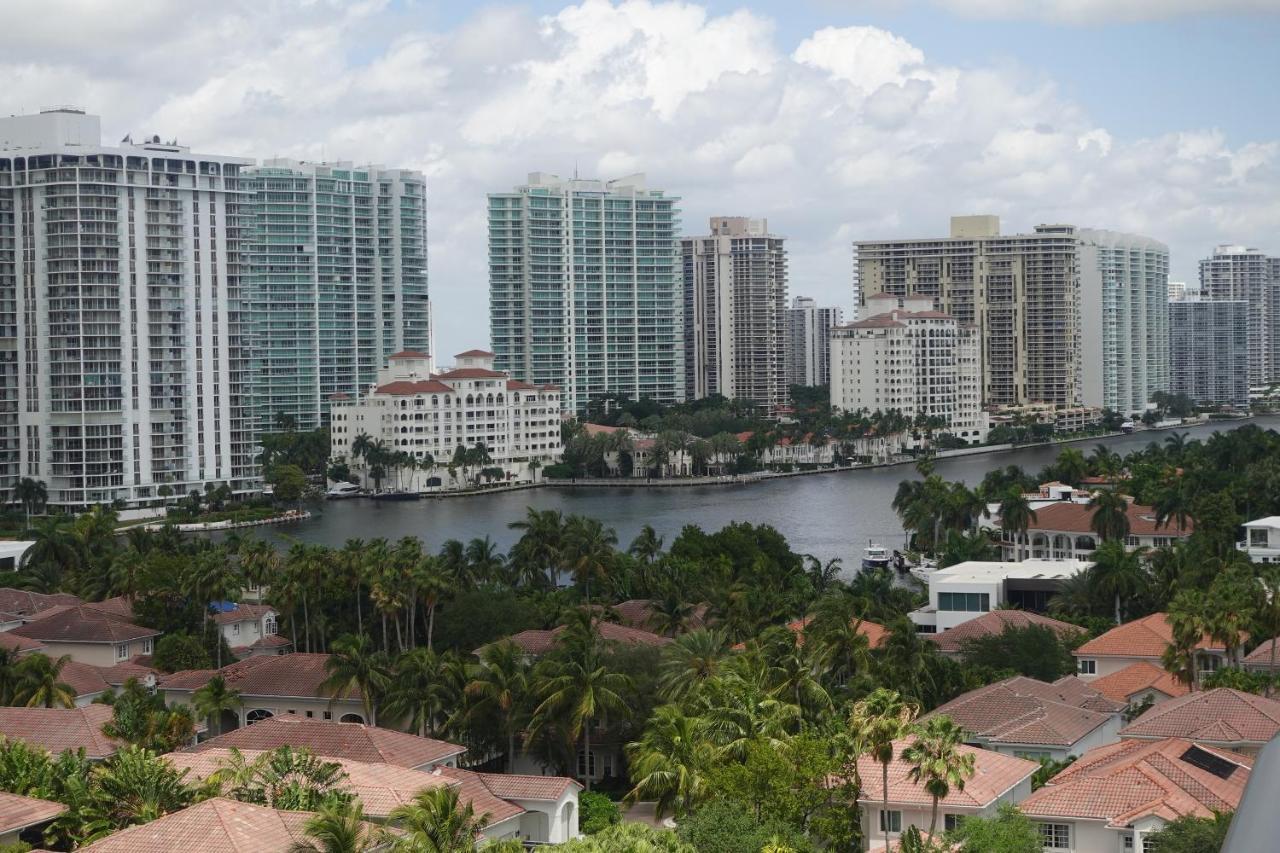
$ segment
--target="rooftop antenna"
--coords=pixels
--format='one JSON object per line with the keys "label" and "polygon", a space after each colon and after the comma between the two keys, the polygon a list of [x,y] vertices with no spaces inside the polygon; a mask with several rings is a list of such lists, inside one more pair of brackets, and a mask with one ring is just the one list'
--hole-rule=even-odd
{"label": "rooftop antenna", "polygon": [[579,178],[578,162],[578,158],[575,156],[574,169],[573,174],[574,180],[578,180]]}

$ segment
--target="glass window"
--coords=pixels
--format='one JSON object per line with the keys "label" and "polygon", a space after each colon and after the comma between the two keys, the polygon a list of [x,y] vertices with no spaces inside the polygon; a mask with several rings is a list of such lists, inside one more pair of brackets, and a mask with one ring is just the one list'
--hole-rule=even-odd
{"label": "glass window", "polygon": [[1078,661],[1078,670],[1079,674],[1096,674],[1096,660],[1090,659],[1082,659]]}
{"label": "glass window", "polygon": [[986,612],[990,610],[990,595],[986,593],[963,593],[939,592],[939,598],[938,609],[943,611],[964,612]]}
{"label": "glass window", "polygon": [[128,644],[121,644],[116,646],[116,657],[118,661],[124,661],[129,659],[129,648]]}
{"label": "glass window", "polygon": [[950,832],[956,830],[965,819],[965,815],[955,814],[944,814],[944,827],[945,831]]}
{"label": "glass window", "polygon": [[1266,547],[1268,544],[1268,531],[1265,529],[1249,529],[1249,535],[1250,545],[1253,547]]}
{"label": "glass window", "polygon": [[879,814],[879,832],[885,832],[886,814],[888,821],[888,831],[894,833],[900,833],[902,830],[901,821],[902,815],[901,811],[893,810],[886,812],[880,809]]}
{"label": "glass window", "polygon": [[1070,850],[1070,825],[1059,823],[1039,823],[1039,829],[1044,847],[1049,850]]}

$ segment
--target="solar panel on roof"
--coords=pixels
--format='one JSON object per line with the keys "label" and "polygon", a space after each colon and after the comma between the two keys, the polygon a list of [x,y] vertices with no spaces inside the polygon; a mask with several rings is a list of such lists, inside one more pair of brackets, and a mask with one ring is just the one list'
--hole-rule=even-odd
{"label": "solar panel on roof", "polygon": [[1192,745],[1180,756],[1181,760],[1198,768],[1211,773],[1221,779],[1228,779],[1239,766],[1197,746]]}

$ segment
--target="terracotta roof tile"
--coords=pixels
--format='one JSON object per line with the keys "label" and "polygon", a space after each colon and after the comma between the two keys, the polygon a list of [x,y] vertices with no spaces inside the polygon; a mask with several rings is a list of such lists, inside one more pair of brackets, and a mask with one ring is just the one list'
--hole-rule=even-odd
{"label": "terracotta roof tile", "polygon": [[1090,686],[1113,700],[1126,702],[1137,693],[1148,690],[1154,690],[1171,697],[1184,696],[1188,691],[1187,686],[1176,679],[1164,669],[1146,660],[1140,660],[1108,675],[1089,681]]}
{"label": "terracotta roof tile", "polygon": [[[1172,630],[1164,613],[1156,613],[1115,627],[1078,647],[1073,654],[1077,657],[1123,657],[1160,659],[1172,639]],[[1220,645],[1212,641],[1207,634],[1197,648],[1205,650],[1221,649]]]}
{"label": "terracotta roof tile", "polygon": [[[1145,816],[1157,815],[1167,820],[1187,814],[1209,817],[1214,810],[1231,811],[1239,804],[1253,761],[1241,755],[1175,737],[1152,742],[1126,741],[1091,750],[1019,805],[1022,811],[1033,818],[1064,817],[1107,821],[1112,827],[1124,827]],[[1193,748],[1207,758],[1219,758],[1233,766],[1225,779],[1183,758]]]}
{"label": "terracotta roof tile", "polygon": [[457,368],[434,375],[433,378],[444,380],[499,378],[504,379],[508,377],[504,372],[481,368],[469,368]]}
{"label": "terracotta roof tile", "polygon": [[457,768],[441,766],[436,768],[431,772],[437,777],[460,784],[460,801],[471,804],[477,816],[486,815],[485,826],[506,820],[524,813],[525,809],[517,804],[499,797],[486,785],[485,779],[489,774],[482,774]]}
{"label": "terracotta roof tile", "polygon": [[841,328],[861,329],[882,328],[905,328],[905,324],[896,319],[892,313],[887,314],[875,315],[867,318],[847,325]]}
{"label": "terracotta roof tile", "polygon": [[993,610],[940,633],[922,635],[934,643],[943,653],[960,653],[963,642],[978,637],[1001,634],[1006,628],[1023,628],[1034,625],[1047,627],[1055,631],[1060,637],[1083,632],[1083,628],[1035,613],[1019,610]]}
{"label": "terracotta roof tile", "polygon": [[363,724],[310,719],[294,715],[279,715],[209,739],[185,751],[198,752],[234,747],[243,750],[269,750],[288,745],[307,748],[317,755],[335,759],[381,763],[409,768],[419,768],[445,761],[464,752],[464,746]]}
{"label": "terracotta roof tile", "polygon": [[[862,620],[858,625],[858,633],[867,638],[870,649],[879,648],[889,636],[889,630],[878,623]],[[812,621],[812,617],[807,616],[786,623],[785,627],[796,635],[798,645],[803,645],[805,632]],[[732,648],[739,651],[746,648],[746,643],[737,643]]]}
{"label": "terracotta roof tile", "polygon": [[43,644],[36,640],[7,631],[0,633],[0,648],[19,654],[35,652],[44,649]]}
{"label": "terracotta roof tile", "polygon": [[[285,655],[266,655],[253,657],[224,666],[221,670],[188,670],[161,677],[159,684],[163,690],[193,691],[203,686],[216,674],[222,674],[228,688],[236,690],[243,696],[311,698],[330,698],[329,694],[321,689],[321,685],[328,677],[325,667],[329,654],[294,653]],[[360,702],[359,691],[353,691],[346,701]]]}
{"label": "terracotta roof tile", "polygon": [[430,357],[422,352],[414,350],[403,350],[388,357],[388,359],[426,359]]}
{"label": "terracotta roof tile", "polygon": [[94,853],[232,853],[289,853],[297,843],[306,841],[303,828],[311,813],[282,811],[223,798],[213,798],[145,824],[125,829],[80,849]]}
{"label": "terracotta roof tile", "polygon": [[396,380],[376,387],[376,393],[401,396],[430,393],[454,393],[454,389],[444,383],[433,380]]}
{"label": "terracotta roof tile", "polygon": [[161,632],[130,623],[110,613],[85,606],[76,606],[12,629],[12,633],[49,643],[120,643],[143,638],[156,636]]}
{"label": "terracotta roof tile", "polygon": [[234,609],[213,614],[212,621],[219,625],[225,625],[248,621],[258,621],[268,614],[276,612],[274,608],[268,605],[263,605],[247,603],[240,603]]}
{"label": "terracotta roof tile", "polygon": [[1229,688],[1217,689],[1191,693],[1159,703],[1121,730],[1121,737],[1146,739],[1172,737],[1180,737],[1227,746],[1260,746],[1280,732],[1280,702]]}
{"label": "terracotta roof tile", "polygon": [[117,596],[98,602],[85,602],[84,606],[116,616],[125,621],[130,621],[134,618],[132,602],[126,596]]}
{"label": "terracotta roof tile", "polygon": [[[961,745],[959,751],[973,755],[975,760],[975,775],[966,781],[963,791],[953,787],[939,805],[946,809],[984,809],[993,803],[1003,794],[1031,775],[1039,767],[1038,763],[984,749]],[[902,739],[894,743],[894,760],[889,764],[888,785],[890,805],[930,808],[933,800],[923,786],[909,779],[910,765],[901,758],[903,749],[911,743],[913,739]],[[858,802],[870,804],[882,802],[882,766],[867,754],[857,760],[863,787]]]}
{"label": "terracotta roof tile", "polygon": [[102,726],[112,718],[113,710],[107,705],[89,705],[82,708],[64,709],[0,707],[0,735],[12,740],[20,740],[54,754],[84,748],[88,757],[95,760],[105,759],[117,751],[120,744],[102,734]]}
{"label": "terracotta roof tile", "polygon": [[32,826],[49,821],[66,811],[68,807],[60,803],[8,793],[0,792],[0,834],[15,833]]}
{"label": "terracotta roof tile", "polygon": [[249,649],[269,649],[273,648],[277,649],[293,645],[292,642],[287,638],[281,635],[266,635],[260,638],[248,646]]}
{"label": "terracotta roof tile", "polygon": [[495,353],[488,351],[477,349],[472,349],[455,355],[456,358],[467,358],[471,357],[482,358],[490,358],[495,357]]}
{"label": "terracotta roof tile", "polygon": [[[1276,643],[1277,639],[1271,639],[1263,642],[1246,656],[1243,658],[1244,663],[1253,666],[1270,667],[1272,662],[1272,650]],[[1280,669],[1280,648],[1276,648],[1275,666]]]}
{"label": "terracotta roof tile", "polygon": [[[634,646],[663,646],[671,643],[673,639],[644,630],[606,621],[597,621],[596,625],[602,641]],[[557,644],[559,635],[564,629],[563,625],[551,630],[530,629],[510,636],[509,639],[529,655],[545,654]]]}
{"label": "terracotta roof tile", "polygon": [[[648,599],[632,599],[610,606],[622,624],[633,628],[648,629],[655,613],[653,601]],[[708,607],[705,603],[695,606],[694,611],[687,623],[688,629],[693,630],[704,627]]]}
{"label": "terracotta roof tile", "polygon": [[[1064,501],[1052,503],[1035,510],[1036,519],[1028,526],[1028,531],[1057,531],[1086,534],[1093,534],[1092,523],[1094,509],[1085,504]],[[1126,509],[1131,533],[1135,535],[1182,537],[1189,537],[1195,525],[1188,519],[1185,529],[1171,521],[1157,527],[1154,507],[1130,503]]]}
{"label": "terracotta roof tile", "polygon": [[73,606],[82,603],[78,597],[67,593],[45,594],[10,588],[0,588],[0,612],[13,613],[19,615],[30,615],[57,605],[69,605]]}
{"label": "terracotta roof tile", "polygon": [[994,744],[1071,746],[1110,721],[1123,706],[1106,699],[1096,692],[1064,679],[1059,683],[1051,684],[1024,677],[1016,677],[965,693],[931,712],[925,718],[941,715],[948,716],[974,736]]}
{"label": "terracotta roof tile", "polygon": [[575,780],[567,777],[544,776],[513,774],[480,773],[481,780],[494,795],[503,799],[513,800],[556,801],[569,790],[581,789],[582,785]]}

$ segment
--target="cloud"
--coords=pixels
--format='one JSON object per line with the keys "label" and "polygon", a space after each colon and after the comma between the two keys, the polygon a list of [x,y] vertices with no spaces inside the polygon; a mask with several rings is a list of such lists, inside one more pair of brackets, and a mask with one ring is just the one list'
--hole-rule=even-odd
{"label": "cloud", "polygon": [[1062,24],[1090,25],[1161,20],[1192,15],[1219,15],[1237,13],[1275,14],[1280,11],[1280,4],[1273,0],[932,0],[935,4],[957,14],[973,17],[994,19],[1039,20]]}
{"label": "cloud", "polygon": [[[1280,140],[1259,138],[1232,144],[1214,127],[1166,127],[1139,139],[1123,137],[1026,69],[939,63],[903,34],[874,27],[823,27],[783,45],[770,18],[750,10],[721,14],[690,2],[587,0],[539,18],[516,6],[483,6],[446,25],[428,5],[308,0],[198,4],[144,0],[109,12],[86,0],[18,0],[1,63],[0,112],[73,102],[102,115],[108,141],[130,132],[173,136],[199,150],[244,156],[346,159],[420,169],[428,175],[430,273],[439,354],[486,344],[488,334],[485,194],[520,184],[531,170],[607,178],[645,170],[651,185],[681,198],[685,233],[703,232],[711,215],[759,215],[789,239],[791,291],[850,307],[852,240],[943,234],[953,213],[998,213],[1007,231],[1052,221],[1146,233],[1171,244],[1175,277],[1195,279],[1195,261],[1220,241],[1280,248]],[[1119,0],[1109,5],[1128,15],[1140,4]],[[987,15],[1013,5],[986,0]],[[1044,2],[1036,16],[1048,15],[1057,4]],[[1190,0],[1168,0],[1185,11]]]}

